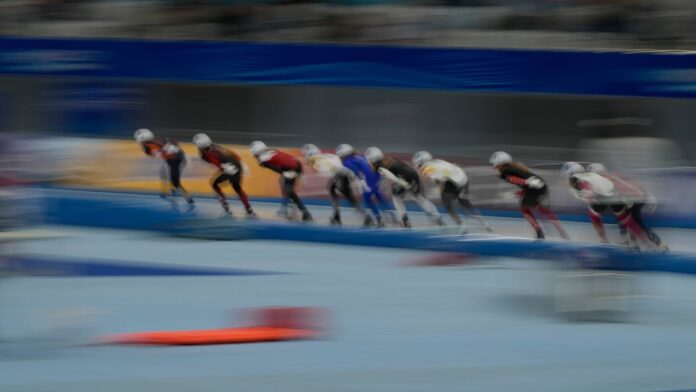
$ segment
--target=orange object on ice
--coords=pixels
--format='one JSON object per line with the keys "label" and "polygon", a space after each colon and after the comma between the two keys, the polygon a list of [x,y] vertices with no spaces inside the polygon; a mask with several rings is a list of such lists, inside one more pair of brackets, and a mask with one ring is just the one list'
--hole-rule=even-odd
{"label": "orange object on ice", "polygon": [[434,254],[407,261],[404,265],[411,266],[441,266],[445,267],[450,266],[454,266],[470,264],[475,260],[476,256],[470,254],[458,253],[437,253]]}
{"label": "orange object on ice", "polygon": [[305,339],[309,339],[318,336],[317,332],[308,330],[268,327],[243,327],[239,328],[233,328],[181,331],[165,331],[134,333],[111,336],[104,339],[105,343],[147,345],[201,345],[224,344],[235,344]]}
{"label": "orange object on ice", "polygon": [[133,333],[113,335],[103,338],[102,342],[109,344],[164,345],[195,345],[234,344],[309,339],[318,337],[321,333],[319,310],[308,308],[270,308],[253,310],[250,314],[254,321],[254,326],[203,330],[173,331],[158,331]]}

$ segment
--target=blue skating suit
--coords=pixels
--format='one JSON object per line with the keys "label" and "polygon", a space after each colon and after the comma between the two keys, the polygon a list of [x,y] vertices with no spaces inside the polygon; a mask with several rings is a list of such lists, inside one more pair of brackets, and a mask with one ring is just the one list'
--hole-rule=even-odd
{"label": "blue skating suit", "polygon": [[[373,170],[372,166],[363,156],[356,154],[352,154],[342,159],[344,166],[353,172],[358,180],[361,180],[364,203],[372,212],[376,218],[381,218],[380,208],[386,211],[389,207],[379,189],[380,175]],[[379,207],[374,203],[373,197],[379,203]]]}

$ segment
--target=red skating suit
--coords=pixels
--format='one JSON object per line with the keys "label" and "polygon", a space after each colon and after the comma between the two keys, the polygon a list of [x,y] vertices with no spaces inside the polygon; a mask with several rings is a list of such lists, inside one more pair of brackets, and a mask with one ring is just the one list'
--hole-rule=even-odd
{"label": "red skating suit", "polygon": [[258,160],[260,165],[270,169],[278,173],[281,173],[289,171],[294,171],[302,174],[302,164],[297,158],[287,153],[276,150],[269,150],[259,155]]}
{"label": "red skating suit", "polygon": [[142,147],[145,153],[150,156],[162,158],[166,161],[173,160],[181,160],[184,158],[184,154],[178,143],[174,140],[157,138],[152,140],[142,143]]}
{"label": "red skating suit", "polygon": [[223,164],[231,164],[235,166],[239,169],[241,169],[241,159],[238,154],[233,151],[220,146],[220,145],[213,144],[211,147],[200,151],[200,155],[203,160],[221,169],[222,169]]}

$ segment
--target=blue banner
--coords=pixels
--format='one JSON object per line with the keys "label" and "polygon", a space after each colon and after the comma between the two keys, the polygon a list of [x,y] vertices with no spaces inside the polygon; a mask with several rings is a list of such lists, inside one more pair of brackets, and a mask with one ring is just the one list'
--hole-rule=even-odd
{"label": "blue banner", "polygon": [[138,128],[141,116],[147,107],[147,93],[135,83],[127,83],[109,80],[90,80],[80,79],[52,85],[43,92],[40,103],[44,113],[58,120],[53,123],[54,129],[63,133],[93,135],[97,133],[109,133]]}
{"label": "blue banner", "polygon": [[411,88],[460,91],[622,96],[673,97],[696,97],[696,54],[681,52],[595,52],[427,48],[372,46],[240,43],[195,41],[152,41],[0,38],[0,74],[11,75],[73,76],[78,77],[187,82],[209,82],[234,84],[309,85],[394,88]]}

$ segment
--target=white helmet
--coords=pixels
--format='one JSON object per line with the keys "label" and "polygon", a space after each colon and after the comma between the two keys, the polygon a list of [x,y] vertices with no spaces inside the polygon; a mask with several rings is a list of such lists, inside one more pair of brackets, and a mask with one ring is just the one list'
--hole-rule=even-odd
{"label": "white helmet", "polygon": [[344,158],[354,153],[354,149],[351,145],[347,144],[341,144],[336,147],[335,153],[341,158]]}
{"label": "white helmet", "polygon": [[259,156],[269,148],[261,141],[254,141],[250,144],[250,148],[251,152],[254,156]]}
{"label": "white helmet", "polygon": [[412,160],[413,164],[417,167],[419,167],[425,163],[430,161],[434,159],[432,156],[429,152],[425,151],[420,151],[418,152],[417,152],[413,155]]}
{"label": "white helmet", "polygon": [[383,159],[384,158],[384,154],[383,153],[379,148],[375,147],[370,147],[366,149],[364,154],[366,159],[371,163],[374,163],[379,161]]}
{"label": "white helmet", "polygon": [[493,153],[489,159],[489,163],[494,167],[496,167],[504,164],[508,164],[512,162],[513,161],[511,156],[507,153],[502,151],[498,151]]}
{"label": "white helmet", "polygon": [[312,144],[305,144],[301,149],[301,151],[303,155],[306,159],[319,154],[321,153],[321,151],[316,145]]}
{"label": "white helmet", "polygon": [[193,136],[193,143],[200,149],[204,149],[208,148],[212,145],[212,141],[210,137],[207,135],[203,133],[199,133]]}
{"label": "white helmet", "polygon": [[606,175],[608,172],[607,168],[602,164],[600,163],[592,163],[587,166],[587,171],[598,174],[602,175]]}
{"label": "white helmet", "polygon": [[585,172],[585,168],[580,164],[576,162],[567,162],[562,165],[561,170],[561,175],[564,179],[568,179],[572,176],[576,174]]}
{"label": "white helmet", "polygon": [[154,134],[148,129],[142,128],[135,131],[134,136],[135,140],[139,143],[143,143],[154,139]]}

